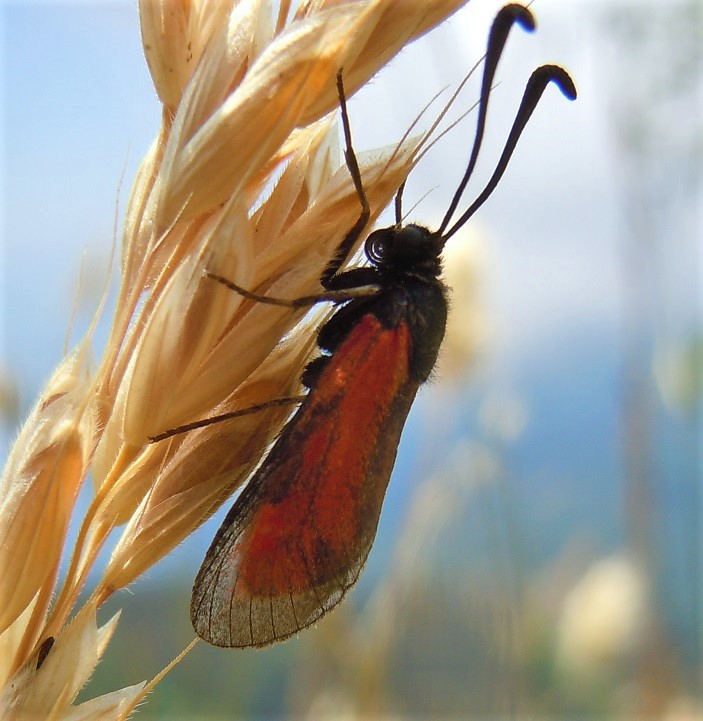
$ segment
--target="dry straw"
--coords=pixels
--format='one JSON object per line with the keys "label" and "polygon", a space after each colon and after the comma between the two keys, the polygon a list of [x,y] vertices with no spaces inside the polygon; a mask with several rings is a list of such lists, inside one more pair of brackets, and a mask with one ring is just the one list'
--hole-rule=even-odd
{"label": "dry straw", "polygon": [[[207,519],[246,478],[291,410],[276,408],[151,444],[148,437],[195,419],[300,392],[299,375],[314,346],[313,330],[286,335],[301,319],[302,312],[250,302],[203,276],[208,269],[256,292],[289,298],[316,292],[321,271],[344,234],[358,217],[359,203],[339,153],[335,77],[340,67],[350,96],[407,43],[432,28],[463,4],[463,0],[306,0],[295,9],[285,0],[275,12],[268,0],[140,0],[140,22],[146,59],[163,108],[160,131],[138,172],[126,210],[121,247],[121,286],[108,343],[97,371],[89,372],[90,334],[58,367],[17,439],[0,482],[0,716],[4,719],[125,719],[153,684],[139,684],[75,706],[74,701],[115,631],[116,617],[98,629],[95,612],[111,594],[132,582]],[[375,220],[416,161],[426,136],[360,159]],[[78,492],[90,471],[95,492],[59,586],[59,565]],[[124,528],[100,579],[83,608],[76,609],[77,599],[110,531]],[[273,173],[281,175],[271,190]]]}

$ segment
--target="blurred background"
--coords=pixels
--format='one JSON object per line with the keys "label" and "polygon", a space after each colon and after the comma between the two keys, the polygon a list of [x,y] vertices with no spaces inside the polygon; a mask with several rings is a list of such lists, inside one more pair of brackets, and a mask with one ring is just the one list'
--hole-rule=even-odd
{"label": "blurred background", "polygon": [[[497,192],[448,249],[447,276],[454,289],[452,323],[434,382],[421,392],[407,425],[373,551],[357,588],[336,612],[292,641],[265,651],[229,652],[201,644],[155,689],[139,718],[308,718],[312,719],[574,717],[690,720],[703,718],[701,411],[701,73],[702,7],[700,0],[618,1],[537,0],[532,7],[540,26],[535,36],[513,31],[491,102],[486,143],[469,195],[479,193],[502,147],[528,75],[541,62],[558,62],[572,72],[580,97],[573,105],[549,88]],[[62,356],[74,306],[72,343],[82,337],[100,299],[112,244],[117,195],[123,208],[134,173],[158,126],[159,111],[142,54],[135,2],[18,2],[0,5],[2,48],[2,210],[0,381],[3,456],[40,388]],[[472,0],[456,16],[403,52],[349,103],[357,151],[394,143],[439,88],[456,85],[483,52],[488,28],[500,2]],[[103,621],[122,607],[119,628],[84,697],[89,697],[152,677],[193,637],[187,614],[191,583],[225,509],[102,613]],[[475,122],[471,116],[434,147],[411,178],[404,201],[408,208],[430,190],[412,217],[432,227],[442,215],[467,162]],[[479,77],[459,97],[455,117],[471,105],[478,95]],[[97,358],[109,326],[108,312],[95,337]]]}

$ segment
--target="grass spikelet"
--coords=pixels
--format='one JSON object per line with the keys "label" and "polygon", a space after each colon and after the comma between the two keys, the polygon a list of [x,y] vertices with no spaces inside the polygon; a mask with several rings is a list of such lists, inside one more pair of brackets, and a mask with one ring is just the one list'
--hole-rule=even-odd
{"label": "grass spikelet", "polygon": [[81,346],[62,362],[45,388],[13,448],[0,482],[0,569],[0,634],[6,631],[36,598],[30,618],[25,629],[26,638],[38,639],[38,624],[46,613],[50,597],[47,591],[55,582],[61,552],[74,504],[85,473],[93,444],[93,427],[90,415],[86,413],[91,388],[85,367],[85,347]]}
{"label": "grass spikelet", "polygon": [[[220,274],[253,291],[283,297],[296,297],[318,291],[320,273],[359,212],[359,202],[347,169],[340,162],[338,128],[329,113],[337,107],[335,76],[341,67],[349,96],[375,73],[406,43],[427,31],[464,3],[459,0],[412,1],[408,0],[336,1],[281,2],[277,17],[264,0],[140,0],[142,42],[155,89],[163,105],[158,135],[139,168],[127,205],[121,239],[121,283],[108,341],[100,363],[90,375],[86,361],[91,334],[61,363],[19,435],[0,482],[0,652],[0,717],[125,719],[151,686],[138,685],[74,706],[77,693],[94,668],[116,626],[117,617],[99,630],[95,612],[110,595],[132,582],[209,517],[248,476],[292,409],[274,408],[151,444],[150,437],[193,420],[300,393],[299,376],[314,347],[314,331],[290,334],[305,312],[249,302],[205,276],[207,272]],[[423,139],[410,139],[395,147],[359,157],[374,221],[413,167]],[[63,548],[78,492],[90,470],[94,493],[72,549]],[[124,527],[108,563],[81,609],[76,604],[112,529]],[[67,550],[70,562],[58,585],[60,559]]]}

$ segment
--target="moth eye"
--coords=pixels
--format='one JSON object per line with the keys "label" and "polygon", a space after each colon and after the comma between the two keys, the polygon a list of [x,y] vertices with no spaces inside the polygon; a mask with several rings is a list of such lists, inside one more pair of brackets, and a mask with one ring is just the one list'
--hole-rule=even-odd
{"label": "moth eye", "polygon": [[394,244],[395,239],[398,234],[394,227],[375,230],[368,237],[365,244],[365,253],[370,262],[376,265],[383,264],[387,259]]}

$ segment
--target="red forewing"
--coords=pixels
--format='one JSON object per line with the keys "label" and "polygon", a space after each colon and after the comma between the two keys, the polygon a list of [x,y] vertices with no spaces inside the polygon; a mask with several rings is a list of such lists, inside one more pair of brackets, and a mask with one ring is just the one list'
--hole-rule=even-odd
{"label": "red forewing", "polygon": [[356,580],[371,548],[402,429],[419,384],[409,372],[412,336],[404,320],[388,329],[370,312],[358,321],[328,363],[311,392],[275,444],[264,463],[233,506],[209,549],[195,582],[191,606],[191,618],[197,634],[212,644],[229,647],[260,646],[284,639],[311,624],[336,605]]}

